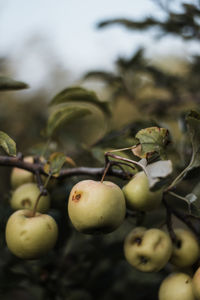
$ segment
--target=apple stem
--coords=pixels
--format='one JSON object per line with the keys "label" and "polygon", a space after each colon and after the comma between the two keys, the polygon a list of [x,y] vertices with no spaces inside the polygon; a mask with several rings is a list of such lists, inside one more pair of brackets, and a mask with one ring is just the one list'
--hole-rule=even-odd
{"label": "apple stem", "polygon": [[40,199],[43,195],[45,191],[50,179],[52,175],[51,173],[50,173],[47,178],[37,198],[33,209],[32,217],[34,217],[36,213],[38,204]]}
{"label": "apple stem", "polygon": [[106,164],[105,169],[103,175],[101,179],[101,183],[103,183],[105,177],[107,172],[111,165],[110,161],[109,160]]}

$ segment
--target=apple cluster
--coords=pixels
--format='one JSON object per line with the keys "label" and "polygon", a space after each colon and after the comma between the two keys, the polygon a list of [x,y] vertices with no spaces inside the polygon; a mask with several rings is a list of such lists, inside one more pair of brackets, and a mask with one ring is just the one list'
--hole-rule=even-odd
{"label": "apple cluster", "polygon": [[[22,259],[37,259],[53,248],[56,242],[58,234],[58,227],[54,219],[50,215],[46,214],[50,206],[50,198],[49,194],[40,197],[36,210],[37,211],[33,216],[33,210],[36,204],[36,202],[40,194],[40,190],[36,184],[34,176],[31,172],[17,168],[13,168],[11,174],[11,182],[12,192],[10,202],[11,208],[15,211],[9,218],[7,222],[5,235],[8,248],[13,254]],[[29,156],[24,158],[25,162],[33,163],[33,157]]]}
{"label": "apple cluster", "polygon": [[[119,227],[124,220],[127,208],[136,211],[150,211],[156,209],[161,204],[163,195],[163,190],[151,191],[149,188],[148,178],[144,172],[138,172],[122,189],[117,185],[110,181],[105,181],[83,180],[74,185],[70,193],[68,201],[68,214],[71,222],[77,231],[86,234],[91,234],[110,233]],[[37,207],[37,211],[33,216],[33,209],[40,192],[34,178],[33,174],[27,171],[14,168],[11,175],[11,183],[13,190],[10,205],[15,212],[9,217],[6,227],[6,239],[7,245],[11,252],[17,256],[24,259],[32,259],[39,258],[53,248],[56,242],[58,234],[57,224],[52,217],[46,214],[50,206],[50,200],[49,195],[42,196]],[[169,263],[177,270],[191,267],[200,258],[200,249],[198,241],[194,234],[189,230],[181,228],[175,228],[174,233],[176,237],[176,242],[173,242],[168,232],[157,228],[135,227],[126,237],[124,243],[124,254],[125,258],[130,265],[140,271],[145,272],[158,272]],[[200,269],[198,269],[194,275],[193,279],[187,274],[178,271],[172,274],[163,281],[159,290],[159,300],[200,299]],[[24,159],[29,162],[33,162],[33,157],[28,157]]]}
{"label": "apple cluster", "polygon": [[[148,179],[144,172],[139,172],[121,189],[114,183],[107,181],[100,182],[92,180],[84,180],[76,184],[72,189],[69,197],[68,206],[68,211],[69,217],[74,227],[80,232],[88,234],[105,233],[111,232],[120,226],[124,219],[127,206],[130,210],[139,211],[150,211],[157,208],[161,204],[163,195],[163,190],[161,189],[154,192],[149,189]],[[157,228],[153,228],[135,227],[126,237],[124,243],[124,255],[128,263],[133,267],[142,272],[158,272],[168,264],[177,270],[181,270],[191,267],[197,261],[200,256],[200,249],[198,241],[195,235],[187,229],[179,228],[174,228],[174,233],[177,241],[173,243],[171,238],[168,232]],[[159,292],[159,300],[181,300],[200,299],[200,269],[194,276],[193,280],[189,275],[182,273],[176,273],[165,279],[161,285]],[[179,296],[179,290],[181,291]]]}

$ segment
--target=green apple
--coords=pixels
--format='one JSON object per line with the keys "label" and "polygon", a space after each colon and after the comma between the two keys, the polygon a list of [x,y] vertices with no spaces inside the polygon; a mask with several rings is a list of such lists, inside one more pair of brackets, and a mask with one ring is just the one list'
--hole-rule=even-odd
{"label": "green apple", "polygon": [[173,246],[170,238],[168,234],[161,230],[155,228],[149,229],[142,227],[136,227],[129,233],[125,240],[124,245],[124,252],[126,260],[134,267],[139,270],[145,272],[156,272],[162,269],[166,265],[170,258],[172,251]]}
{"label": "green apple", "polygon": [[[17,188],[12,194],[11,201],[10,199],[10,204],[13,210],[24,209],[33,209],[36,201],[40,193],[40,191],[36,183],[25,183]],[[47,196],[41,196],[41,197],[37,206],[37,211],[42,212],[42,213],[48,211],[48,210],[50,206],[50,199],[49,195],[45,195]]]}
{"label": "green apple", "polygon": [[[12,169],[11,174],[11,185],[13,189],[15,189],[19,186],[25,183],[32,182],[34,181],[34,174],[26,170],[24,170],[16,167]],[[24,161],[28,163],[33,163],[34,159],[32,156],[28,156],[24,158]]]}
{"label": "green apple", "polygon": [[40,257],[46,253],[53,248],[56,242],[58,234],[58,229],[57,225],[55,221],[51,216],[45,214],[37,213],[33,218],[32,211],[28,210],[18,210],[11,215],[8,220],[6,227],[6,239],[7,245],[10,251],[15,255],[20,258],[25,259],[35,259]]}
{"label": "green apple", "polygon": [[197,298],[195,298],[192,286],[192,278],[188,275],[184,273],[174,273],[170,275],[162,282],[162,283],[159,290],[159,300],[194,300]]}
{"label": "green apple", "polygon": [[146,175],[143,171],[141,171],[136,174],[122,189],[124,193],[127,204],[127,205],[130,209],[142,211],[149,211],[154,209],[159,206],[162,200],[162,197],[163,193],[162,189],[159,190],[154,192],[150,191],[148,179]]}
{"label": "green apple", "polygon": [[197,239],[193,233],[191,231],[179,228],[174,230],[175,234],[177,238],[177,243],[173,245],[173,250],[172,255],[170,261],[173,264],[178,267],[188,267],[193,265],[197,260],[200,255],[200,253],[199,244]]}
{"label": "green apple", "polygon": [[192,283],[193,285],[193,289],[196,299],[199,300],[200,298],[200,266],[196,271],[193,277]]}
{"label": "green apple", "polygon": [[125,216],[126,208],[124,196],[122,190],[115,184],[111,182],[107,181],[102,182],[98,181],[90,180],[83,180],[76,184],[72,189],[69,197],[68,206],[68,213],[71,221],[75,228],[79,231],[85,233],[106,233],[111,232],[121,225],[123,221]]}

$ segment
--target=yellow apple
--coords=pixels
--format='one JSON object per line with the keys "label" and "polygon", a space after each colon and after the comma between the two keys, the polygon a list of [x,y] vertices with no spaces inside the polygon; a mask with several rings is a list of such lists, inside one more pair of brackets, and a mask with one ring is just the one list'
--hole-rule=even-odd
{"label": "yellow apple", "polygon": [[184,273],[173,273],[165,279],[164,280],[161,285],[159,291],[159,300],[194,300],[197,298],[195,298],[192,286],[192,278],[188,275]]}
{"label": "yellow apple", "polygon": [[83,180],[76,184],[72,189],[69,197],[68,206],[68,213],[72,223],[77,230],[84,233],[106,233],[110,232],[114,230],[119,226],[120,226],[124,219],[126,210],[125,201],[123,193],[119,187],[115,184],[111,182],[107,181],[102,182],[91,180]]}
{"label": "yellow apple", "polygon": [[[24,209],[33,209],[36,201],[40,192],[39,188],[38,188],[37,184],[33,183],[25,183],[17,188],[12,194],[11,201],[10,199],[10,204],[13,210]],[[42,212],[47,212],[50,206],[50,199],[49,195],[45,195],[47,196],[41,196],[37,207],[37,211]]]}
{"label": "yellow apple", "polygon": [[[19,186],[25,183],[32,182],[34,181],[34,174],[26,170],[24,170],[16,167],[12,169],[11,174],[11,185],[13,189],[15,189]],[[28,163],[33,163],[34,160],[32,156],[28,156],[24,158],[24,161]]]}
{"label": "yellow apple", "polygon": [[25,259],[35,259],[40,257],[46,253],[53,248],[56,242],[58,234],[58,229],[57,225],[55,221],[51,216],[44,214],[38,213],[32,218],[32,211],[28,210],[18,210],[12,214],[8,220],[6,227],[6,239],[7,245],[10,251],[15,255],[20,258]]}
{"label": "yellow apple", "polygon": [[156,272],[162,269],[166,265],[170,258],[172,251],[172,243],[170,238],[168,234],[161,230],[155,228],[149,229],[142,227],[136,227],[129,233],[125,240],[124,245],[124,252],[126,260],[134,267],[139,270],[145,272]]}
{"label": "yellow apple", "polygon": [[200,266],[196,271],[193,277],[192,283],[193,285],[193,289],[196,299],[199,300],[200,298]]}
{"label": "yellow apple", "polygon": [[154,209],[159,206],[162,200],[163,191],[159,190],[154,192],[149,190],[149,183],[146,174],[142,171],[136,174],[122,189],[124,193],[127,204],[127,205],[130,209],[142,211],[149,211]]}
{"label": "yellow apple", "polygon": [[199,244],[197,239],[193,233],[191,231],[179,228],[174,230],[175,234],[177,238],[177,243],[173,245],[173,250],[172,255],[170,261],[173,264],[178,267],[188,267],[194,264],[197,260],[200,254]]}

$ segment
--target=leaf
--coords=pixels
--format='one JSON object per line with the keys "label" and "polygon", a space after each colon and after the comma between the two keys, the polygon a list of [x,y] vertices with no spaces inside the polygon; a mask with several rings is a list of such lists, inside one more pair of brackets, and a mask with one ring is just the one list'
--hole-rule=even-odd
{"label": "leaf", "polygon": [[187,195],[186,196],[185,198],[189,201],[188,202],[191,204],[197,200],[197,196],[195,194],[191,193]]}
{"label": "leaf", "polygon": [[16,144],[14,140],[10,138],[7,134],[1,131],[0,132],[0,145],[8,155],[12,156],[16,156]]}
{"label": "leaf", "polygon": [[155,162],[146,166],[145,170],[148,177],[149,183],[149,185],[152,190],[153,186],[155,190],[156,188],[160,187],[163,183],[164,185],[165,181],[161,182],[161,179],[163,179],[169,176],[172,172],[173,171],[172,167],[172,163],[170,160],[160,161],[162,160]]}
{"label": "leaf", "polygon": [[139,141],[141,145],[141,152],[139,151],[135,152],[142,158],[146,157],[147,158],[153,154],[158,153],[161,158],[165,160],[166,156],[165,148],[169,141],[169,134],[168,130],[164,128],[154,127],[151,127],[140,130],[135,136]]}
{"label": "leaf", "polygon": [[132,153],[136,156],[141,158],[142,160],[144,158],[145,160],[146,156],[146,155],[147,154],[142,152],[142,148],[141,144],[138,144],[138,145],[132,148]]}
{"label": "leaf", "polygon": [[64,154],[59,152],[54,152],[56,153],[51,154],[49,158],[47,163],[44,166],[44,170],[47,174],[51,174],[55,176],[55,177],[59,176],[60,171],[63,166],[66,162],[70,163],[73,166],[75,166],[75,164],[73,160],[69,157]]}
{"label": "leaf", "polygon": [[55,132],[61,125],[65,124],[65,125],[75,120],[83,117],[89,114],[91,114],[91,112],[89,109],[78,107],[71,107],[67,106],[63,107],[62,107],[52,112],[52,113],[49,117],[47,125],[46,132],[47,136],[52,136]]}
{"label": "leaf", "polygon": [[187,171],[191,170],[192,168],[199,167],[200,165],[200,115],[199,113],[195,111],[192,111],[187,115],[186,120],[188,129],[192,145],[192,149],[193,151],[191,160],[187,169]]}
{"label": "leaf", "polygon": [[1,76],[0,77],[0,91],[4,91],[15,90],[25,89],[29,87],[26,83],[18,81],[16,81],[7,77]]}
{"label": "leaf", "polygon": [[96,106],[103,111],[106,115],[110,115],[110,110],[107,102],[100,102],[98,98],[94,92],[81,87],[69,87],[71,88],[67,88],[62,91],[55,96],[50,103],[50,106],[57,105],[62,103],[71,102],[83,102],[92,104]]}

